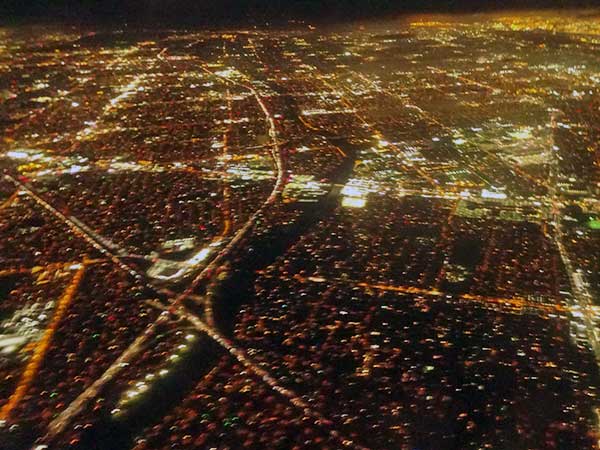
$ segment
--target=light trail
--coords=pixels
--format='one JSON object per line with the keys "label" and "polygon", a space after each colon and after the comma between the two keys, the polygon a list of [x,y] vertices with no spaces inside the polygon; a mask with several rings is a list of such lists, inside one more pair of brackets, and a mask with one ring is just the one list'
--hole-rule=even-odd
{"label": "light trail", "polygon": [[[594,322],[594,313],[592,309],[595,302],[580,271],[574,269],[568,252],[564,244],[564,234],[562,228],[562,220],[558,198],[558,192],[555,183],[552,189],[552,195],[554,199],[553,211],[554,215],[554,239],[567,274],[574,299],[583,318],[588,342],[592,350],[595,360],[597,366],[600,367],[600,344],[596,331],[597,329]],[[595,424],[594,422],[596,436],[600,436],[600,413],[595,415]],[[552,178],[557,179],[556,173]],[[598,443],[600,448],[600,439]]]}
{"label": "light trail", "polygon": [[269,126],[269,134],[272,143],[271,148],[271,153],[274,160],[277,171],[277,177],[273,188],[269,196],[238,231],[225,247],[197,276],[188,287],[175,301],[176,304],[189,296],[208,275],[213,273],[233,250],[249,233],[253,228],[256,221],[262,215],[266,208],[275,202],[282,191],[285,184],[283,156],[279,144],[278,135],[273,117],[260,95],[252,86],[215,73],[202,65],[202,70],[211,75],[227,83],[231,83],[249,90],[255,98],[265,116],[265,120]]}
{"label": "light trail", "polygon": [[168,314],[159,316],[157,320],[142,333],[135,340],[111,365],[108,369],[72,402],[57,416],[48,425],[46,434],[41,440],[50,440],[62,433],[75,416],[81,412],[81,411],[90,400],[97,397],[106,384],[114,379],[128,363],[144,349],[150,336],[152,336],[156,328],[162,323],[168,320]]}
{"label": "light trail", "polygon": [[[221,240],[225,238],[231,233],[232,225],[230,205],[231,188],[230,184],[226,182],[223,186],[223,202],[221,210],[222,211],[224,224],[222,232],[218,239]],[[223,152],[222,150],[223,161],[227,161],[230,155],[229,148],[229,136],[232,131],[234,122],[233,105],[231,93],[227,88],[227,105],[229,122],[226,129],[223,134]],[[213,295],[209,292],[204,299],[200,303],[203,305],[205,318],[208,324],[213,328],[215,324],[213,309]],[[223,51],[226,55],[226,42],[223,45]],[[187,296],[192,297],[191,292]]]}
{"label": "light trail", "polygon": [[[231,230],[230,197],[231,188],[229,182],[223,182],[223,202],[221,206],[221,210],[224,223],[222,233],[217,239],[219,241],[225,238],[229,235]],[[229,153],[229,134],[231,133],[233,126],[233,108],[230,90],[227,88],[227,103],[229,122],[226,129],[223,134],[223,146],[222,151],[223,161],[227,164]],[[212,296],[214,295],[208,291],[205,297],[200,303],[204,306],[204,316],[209,326],[214,327],[215,325],[213,305]],[[225,52],[225,43],[224,45],[224,54]]]}
{"label": "light trail", "polygon": [[6,277],[19,274],[27,274],[31,273],[31,269],[27,268],[11,268],[13,269],[8,269],[0,270],[0,278],[2,277]]}
{"label": "light trail", "polygon": [[[20,274],[32,274],[36,273],[41,270],[44,271],[51,271],[66,267],[75,265],[82,264],[82,262],[74,261],[72,262],[52,262],[47,264],[43,266],[23,267],[13,268],[7,268],[0,271],[0,277],[4,277],[9,276]],[[88,266],[102,262],[107,261],[104,259],[86,259],[86,265]]]}
{"label": "light trail", "polygon": [[[449,256],[451,243],[452,242],[450,238],[452,234],[452,223],[460,203],[459,199],[455,200],[446,220],[443,225],[436,247],[441,254],[445,255],[446,259]],[[446,262],[444,261],[441,266],[434,283],[436,290],[439,290],[444,278],[446,272],[445,270]]]}
{"label": "light trail", "polygon": [[298,118],[305,127],[312,131],[316,131],[319,132],[322,131],[318,128],[312,125],[311,123],[304,119],[302,115],[300,114],[296,116],[298,117]]}
{"label": "light trail", "polygon": [[502,89],[495,87],[485,83],[479,82],[470,78],[461,75],[450,73],[448,71],[431,66],[427,66],[427,69],[435,73],[444,75],[464,82],[468,84],[474,85],[489,91],[497,93],[503,93]]}
{"label": "light trail", "polygon": [[[430,113],[418,106],[411,103],[407,103],[406,99],[393,92],[388,89],[382,88],[377,85],[363,74],[355,71],[351,72],[371,86],[376,92],[383,93],[394,98],[399,99],[404,102],[405,106],[416,110],[426,120],[441,127],[446,132],[452,135],[456,131],[442,123]],[[547,188],[550,186],[546,182],[533,176],[527,172],[522,170],[518,165],[511,165],[497,154],[480,146],[478,149],[489,157],[495,160],[504,166],[515,172],[520,176],[528,180],[538,186]],[[486,89],[497,89],[490,86],[487,86],[468,79],[463,79],[469,83],[477,85]],[[450,76],[447,72],[430,67],[431,70]],[[475,174],[478,174],[478,170],[469,164]]]}
{"label": "light trail", "polygon": [[[222,211],[224,226],[219,239],[223,239],[230,234],[232,226],[230,206],[231,187],[229,182],[225,182],[223,185],[223,198]],[[232,130],[234,117],[233,112],[233,104],[229,88],[227,91],[227,102],[229,121],[227,128],[223,134],[223,147],[222,151],[223,161],[227,161],[228,161],[229,151],[229,136]],[[227,162],[224,164],[228,165]]]}
{"label": "light trail", "polygon": [[[357,108],[345,97],[347,96],[340,95],[340,101],[351,111],[355,111],[350,114],[355,116],[358,120],[374,134],[383,139],[384,135],[365,119],[365,117],[357,112]],[[409,167],[401,161],[403,168],[409,172],[412,168],[435,189],[441,191],[439,184],[428,174],[419,167],[417,166]],[[338,89],[330,83],[320,70],[317,79],[324,85],[334,92],[338,92]],[[401,153],[401,149],[392,142],[388,142],[388,145],[398,153]]]}
{"label": "light trail", "polygon": [[[489,273],[489,269],[490,263],[494,255],[494,251],[497,247],[498,236],[499,232],[496,228],[491,228],[490,234],[485,236],[484,240],[485,244],[485,250],[481,259],[479,263],[476,267],[472,276],[476,283],[480,283],[487,273]],[[471,289],[472,290],[476,287],[473,285]]]}
{"label": "light trail", "polygon": [[[55,100],[44,107],[33,110],[32,114],[29,114],[26,120],[20,122],[5,132],[7,134],[13,134],[24,126],[29,124],[51,108],[56,103],[62,100],[69,98],[79,89],[81,89],[93,79],[91,77],[82,82],[80,81],[71,88],[55,98]],[[136,46],[129,48],[125,53],[125,55],[120,55],[115,57],[106,65],[106,69],[109,70],[114,66],[123,62],[126,61],[126,57],[139,50]],[[74,39],[70,42],[74,42],[85,36],[81,34],[77,39]],[[54,113],[53,111],[49,111],[51,117]]]}
{"label": "light trail", "polygon": [[13,394],[9,397],[8,401],[0,410],[0,421],[5,421],[9,419],[12,412],[26,394],[37,374],[51,343],[53,337],[68,308],[72,301],[83,278],[86,268],[86,261],[84,260],[73,277],[71,282],[58,301],[53,315],[43,335],[35,347],[33,354],[28,362]]}
{"label": "light trail", "polygon": [[119,257],[112,252],[88,232],[79,225],[71,218],[69,218],[59,211],[27,186],[9,175],[5,175],[5,179],[11,182],[21,189],[24,193],[49,212],[61,222],[65,224],[75,234],[86,241],[93,247],[109,259],[120,268],[131,275],[139,281],[143,279],[142,275],[133,268],[122,262]]}
{"label": "light trail", "polygon": [[[537,310],[544,313],[557,314],[568,312],[570,309],[561,304],[533,302],[524,297],[517,296],[511,297],[500,297],[486,296],[468,293],[460,294],[451,294],[439,290],[435,288],[424,288],[412,286],[369,283],[356,280],[348,280],[336,278],[310,277],[306,277],[295,275],[290,278],[302,283],[338,284],[339,286],[349,284],[366,289],[394,292],[405,294],[441,297],[451,296],[452,299],[471,301],[484,304],[492,304],[506,308],[513,308],[517,310],[522,310],[526,308]],[[264,278],[278,278],[289,281],[290,277],[278,277],[261,273]]]}
{"label": "light trail", "polygon": [[18,198],[19,192],[18,188],[13,194],[0,205],[0,209],[4,209],[10,207],[14,201]]}
{"label": "light trail", "polygon": [[100,121],[112,111],[118,108],[119,104],[136,93],[139,86],[146,75],[136,75],[128,84],[120,87],[118,95],[108,101],[102,109],[98,117],[83,129],[76,133],[76,140],[69,150],[72,151],[79,145],[79,140],[83,139],[95,132],[98,129]]}
{"label": "light trail", "polygon": [[594,353],[597,364],[600,366],[600,344],[596,336],[594,321],[594,314],[592,309],[593,305],[593,298],[588,289],[581,273],[574,268],[567,251],[562,241],[562,232],[557,224],[555,235],[555,241],[559,251],[561,258],[566,270],[575,299],[579,307],[584,319],[588,339]]}
{"label": "light trail", "polygon": [[[596,327],[594,323],[594,313],[592,308],[595,302],[588,288],[581,270],[576,270],[574,267],[568,252],[564,243],[564,233],[562,227],[562,217],[558,183],[560,170],[559,165],[558,152],[555,148],[554,141],[554,134],[549,143],[552,150],[553,162],[550,167],[550,177],[551,183],[550,194],[552,201],[552,210],[554,230],[554,239],[569,279],[571,289],[574,295],[575,301],[583,317],[588,341],[592,349],[597,364],[600,368],[600,344],[596,332]],[[559,112],[553,112],[551,120],[551,129],[556,131],[557,123],[557,115],[562,114]],[[596,431],[600,434],[600,415],[596,424]]]}
{"label": "light trail", "polygon": [[[208,277],[244,239],[253,227],[258,217],[263,213],[266,208],[275,202],[283,188],[285,181],[283,156],[278,141],[274,120],[259,94],[252,87],[215,74],[206,68],[202,67],[203,70],[224,81],[245,87],[251,91],[265,115],[269,127],[269,133],[273,144],[271,150],[278,171],[277,180],[270,195],[259,208],[238,231],[228,244],[198,275],[186,290],[172,301],[170,310],[174,310],[180,302],[191,296],[198,285]],[[88,402],[99,394],[101,390],[121,372],[122,368],[136,357],[142,350],[158,325],[168,320],[170,316],[165,312],[141,334],[136,339],[111,365],[97,380],[84,391],[64,410],[49,424],[44,440],[51,440],[64,431],[73,418],[80,413]],[[123,263],[104,248],[102,253],[110,255],[112,261],[122,267]],[[94,240],[83,233],[86,239]],[[147,302],[156,307],[156,302]],[[57,211],[64,219],[69,220],[63,215]],[[160,309],[165,310],[164,306],[160,304]],[[13,182],[21,184],[10,177]],[[99,244],[95,243],[98,247],[103,248]],[[47,203],[40,199],[42,204]],[[75,225],[75,230],[80,231]],[[139,279],[143,278],[139,274]],[[212,304],[207,307],[212,308]]]}
{"label": "light trail", "polygon": [[[182,306],[177,306],[174,311],[173,308],[169,309],[161,304],[155,303],[156,307],[175,314],[191,323],[198,331],[202,332],[208,336],[228,352],[241,364],[247,369],[252,372],[268,385],[271,389],[284,397],[295,407],[299,409],[307,416],[311,417],[318,423],[328,421],[323,415],[311,408],[309,404],[299,397],[296,393],[289,389],[282,387],[273,376],[263,369],[248,357],[245,352],[236,346],[228,339],[220,334],[194,315],[189,312]],[[358,450],[368,450],[368,449],[345,437],[337,430],[331,429],[329,432],[332,437],[341,442],[344,447],[351,448]]]}
{"label": "light trail", "polygon": [[334,145],[334,147],[339,154],[344,158],[347,158],[347,154],[339,147],[340,146]]}

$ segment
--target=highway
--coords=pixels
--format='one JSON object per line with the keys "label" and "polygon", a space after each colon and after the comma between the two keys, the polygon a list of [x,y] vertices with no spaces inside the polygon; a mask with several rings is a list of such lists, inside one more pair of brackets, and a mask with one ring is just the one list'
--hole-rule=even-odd
{"label": "highway", "polygon": [[57,301],[57,305],[50,321],[39,341],[35,343],[33,353],[29,359],[15,390],[0,410],[0,421],[7,421],[10,417],[11,413],[25,396],[35,378],[36,378],[56,332],[71,303],[75,297],[84,275],[86,268],[87,260],[80,264],[71,281],[65,290],[63,294]]}
{"label": "highway", "polygon": [[554,219],[555,225],[555,233],[554,235],[556,244],[566,271],[569,277],[571,287],[575,301],[582,315],[586,330],[588,341],[594,353],[595,359],[600,368],[600,343],[597,338],[596,327],[594,323],[593,298],[584,279],[582,272],[574,268],[569,255],[563,243],[564,236],[562,231],[561,218],[556,210]]}
{"label": "highway", "polygon": [[52,421],[48,426],[46,434],[42,440],[49,441],[64,431],[74,418],[77,415],[83,410],[87,403],[97,397],[106,384],[114,379],[123,368],[138,355],[141,351],[145,349],[149,339],[154,333],[159,324],[169,320],[168,314],[164,314],[141,334],[133,342],[113,363],[107,370],[58,415]]}
{"label": "highway", "polygon": [[[212,274],[225,261],[227,257],[251,231],[260,215],[264,212],[266,208],[274,203],[282,191],[285,183],[285,176],[284,163],[274,119],[271,113],[266,106],[262,96],[250,84],[242,83],[227,77],[216,74],[205,67],[201,67],[204,71],[218,78],[227,83],[231,83],[249,90],[255,98],[257,102],[264,114],[269,127],[269,134],[271,141],[271,152],[275,165],[277,173],[276,181],[270,194],[260,207],[253,213],[245,224],[236,232],[234,236],[229,242],[217,255],[194,279],[186,290],[176,299],[175,303],[182,301],[197,289],[198,285],[206,279],[207,275]],[[212,318],[212,305],[210,300],[205,303],[205,312],[208,318]]]}
{"label": "highway", "polygon": [[[295,275],[291,277],[276,277],[284,281],[288,281],[292,279],[300,283],[325,283],[329,286],[336,285],[350,285],[362,288],[366,290],[373,290],[395,292],[400,294],[419,295],[444,298],[450,296],[453,300],[475,302],[483,304],[487,304],[508,310],[520,311],[527,309],[545,314],[559,314],[568,312],[568,308],[560,304],[547,302],[533,302],[524,297],[517,296],[507,297],[494,297],[467,293],[459,294],[452,294],[433,288],[429,288],[414,286],[397,285],[370,283],[344,278],[330,278]],[[261,273],[262,278],[275,278],[275,276]]]}
{"label": "highway", "polygon": [[[212,339],[235,358],[238,362],[261,379],[272,389],[284,397],[294,406],[300,410],[303,414],[312,418],[319,424],[328,420],[318,412],[312,409],[302,398],[292,391],[281,386],[274,377],[249,358],[245,352],[236,346],[228,339],[220,334],[215,330],[190,312],[182,305],[177,305],[174,310],[170,309],[159,303],[155,303],[156,307],[172,313],[188,321],[199,331],[204,333]],[[368,450],[368,449],[343,436],[339,431],[332,429],[329,431],[331,436],[342,443],[345,447],[357,450]]]}
{"label": "highway", "polygon": [[106,246],[106,240],[96,234],[92,235],[88,226],[83,226],[82,222],[73,216],[68,217],[58,210],[39,195],[31,188],[20,182],[10,175],[5,174],[4,178],[14,184],[20,191],[24,193],[49,212],[61,222],[71,229],[72,232],[87,242],[94,248],[112,261],[116,265],[123,270],[129,273],[139,281],[144,277],[136,270],[121,261],[120,257],[113,253],[112,249]]}
{"label": "highway", "polygon": [[[562,226],[562,205],[560,201],[558,184],[560,172],[558,153],[554,144],[554,137],[553,134],[548,144],[552,151],[553,161],[550,165],[549,182],[549,195],[551,202],[551,214],[553,219],[554,231],[554,240],[557,247],[566,272],[569,278],[570,284],[574,299],[582,315],[587,335],[588,341],[593,351],[598,366],[600,366],[600,344],[598,340],[594,323],[594,314],[592,308],[594,303],[593,298],[588,289],[582,273],[574,267],[564,243],[564,232]],[[556,130],[558,117],[564,114],[559,110],[552,112],[551,123],[552,130]],[[600,422],[598,428],[600,432]]]}
{"label": "highway", "polygon": [[[596,327],[594,323],[594,313],[592,307],[594,303],[593,298],[588,289],[582,273],[574,268],[567,251],[563,243],[563,234],[560,213],[556,202],[553,211],[554,209],[554,230],[555,228],[554,238],[564,266],[569,278],[574,299],[582,316],[585,327],[587,340],[594,354],[596,363],[600,368],[600,345],[596,331]],[[600,415],[596,408],[595,421],[595,431],[597,436],[600,435]]]}
{"label": "highway", "polygon": [[[190,297],[201,282],[205,281],[209,275],[215,271],[238,246],[253,228],[258,217],[264,212],[267,207],[275,202],[283,188],[285,182],[283,157],[279,144],[275,121],[258,92],[251,86],[239,83],[215,74],[204,68],[204,70],[225,81],[244,86],[252,92],[265,116],[269,126],[269,132],[272,142],[271,152],[277,169],[277,179],[270,195],[239,230],[229,242],[195,278],[187,289],[173,300],[169,309],[173,313],[185,314],[187,318],[194,317],[197,326],[201,321],[183,308],[180,304],[183,300]],[[96,397],[105,386],[116,377],[124,366],[134,360],[137,355],[144,349],[157,326],[163,322],[169,320],[169,315],[165,310],[155,322],[148,327],[95,382],[86,389],[64,410],[49,424],[44,440],[51,440],[64,431],[71,422],[85,407],[89,401]],[[110,257],[112,261],[122,267],[123,263],[70,220],[21,183],[11,177],[9,178],[31,196],[39,203],[63,221],[76,233],[94,245],[98,250]],[[149,300],[148,304],[164,310],[165,306]],[[212,311],[212,305],[210,301],[205,301],[205,311]],[[206,333],[214,339],[218,336],[215,332]],[[213,330],[202,323],[205,332]],[[139,281],[143,278],[140,274],[136,274]]]}

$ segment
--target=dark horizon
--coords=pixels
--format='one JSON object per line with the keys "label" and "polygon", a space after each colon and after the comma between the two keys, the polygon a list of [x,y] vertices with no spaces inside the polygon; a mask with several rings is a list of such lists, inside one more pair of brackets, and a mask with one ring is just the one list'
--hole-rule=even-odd
{"label": "dark horizon", "polygon": [[12,5],[16,14],[0,19],[0,181],[0,443],[2,450],[265,450],[424,450],[489,449],[600,450],[600,9],[574,3],[508,2],[396,2],[380,0],[221,0],[134,0],[51,0],[0,0],[0,10]]}
{"label": "dark horizon", "polygon": [[88,22],[118,21],[171,24],[175,23],[224,25],[246,23],[283,22],[294,20],[331,21],[369,19],[394,15],[418,13],[475,13],[505,10],[566,9],[587,8],[598,6],[593,0],[506,0],[502,1],[492,0],[434,0],[412,1],[376,0],[298,0],[294,1],[276,0],[211,0],[196,2],[189,0],[102,0],[93,2],[88,0],[40,0],[24,3],[19,0],[6,0],[0,7],[0,14],[7,21],[40,20],[74,20]]}

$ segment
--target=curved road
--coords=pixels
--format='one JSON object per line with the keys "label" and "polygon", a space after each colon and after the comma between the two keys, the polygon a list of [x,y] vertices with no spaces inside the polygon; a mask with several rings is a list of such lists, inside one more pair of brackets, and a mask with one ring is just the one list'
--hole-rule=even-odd
{"label": "curved road", "polygon": [[[176,305],[189,296],[206,277],[223,263],[226,258],[247,235],[254,226],[258,217],[267,207],[275,202],[284,185],[284,165],[274,120],[259,93],[251,86],[217,75],[203,67],[203,70],[220,79],[246,88],[253,94],[262,110],[269,125],[269,134],[272,141],[271,151],[277,168],[277,180],[269,196],[258,209],[238,231],[231,240],[201,272],[192,282],[186,291],[174,299],[170,308],[171,312],[175,312]],[[149,339],[158,325],[169,319],[169,314],[165,311],[159,318],[144,331],[104,373],[104,374],[84,391],[64,410],[49,424],[47,432],[42,440],[50,440],[60,434],[84,408],[90,400],[96,397],[108,382],[114,379],[125,365],[133,360],[145,347]],[[26,187],[12,179],[44,206],[56,214],[75,231],[89,241],[90,237],[71,221]],[[123,263],[110,254],[112,261],[118,263],[121,268]],[[155,303],[149,302],[152,306],[157,307]],[[208,326],[204,325],[206,330],[211,330]],[[102,248],[103,253],[107,253],[106,249]],[[100,247],[96,241],[95,248]],[[214,338],[215,334],[207,334]],[[211,310],[210,304],[206,307]]]}

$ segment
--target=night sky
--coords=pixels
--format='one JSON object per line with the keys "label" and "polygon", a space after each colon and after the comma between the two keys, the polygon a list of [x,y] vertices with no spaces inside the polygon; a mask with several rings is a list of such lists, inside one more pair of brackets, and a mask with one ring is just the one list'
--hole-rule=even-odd
{"label": "night sky", "polygon": [[404,0],[194,0],[0,0],[0,12],[3,17],[76,19],[89,20],[116,19],[160,21],[164,20],[203,23],[300,19],[321,20],[357,19],[411,12],[443,12],[482,11],[511,8],[534,8],[545,7],[556,8],[594,6],[598,5],[598,0]]}

